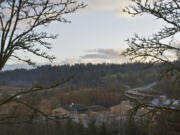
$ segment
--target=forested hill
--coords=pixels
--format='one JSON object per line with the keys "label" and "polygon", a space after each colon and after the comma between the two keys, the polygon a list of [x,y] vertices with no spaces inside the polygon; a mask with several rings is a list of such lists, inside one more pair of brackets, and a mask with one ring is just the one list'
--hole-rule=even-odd
{"label": "forested hill", "polygon": [[4,84],[19,84],[19,85],[24,83],[27,84],[49,84],[64,80],[70,77],[70,76],[74,76],[73,77],[67,84],[72,87],[87,87],[91,88],[95,87],[99,87],[112,84],[117,87],[121,85],[121,86],[130,87],[134,87],[152,82],[156,80],[157,80],[157,74],[158,66],[153,66],[149,64],[138,63],[134,63],[132,64],[124,64],[120,65],[116,64],[96,64],[98,65],[90,64],[78,64],[71,66],[70,65],[54,66],[47,65],[38,67],[35,69],[28,70],[24,69],[18,69],[11,71],[5,71],[0,73],[0,79],[1,85]]}

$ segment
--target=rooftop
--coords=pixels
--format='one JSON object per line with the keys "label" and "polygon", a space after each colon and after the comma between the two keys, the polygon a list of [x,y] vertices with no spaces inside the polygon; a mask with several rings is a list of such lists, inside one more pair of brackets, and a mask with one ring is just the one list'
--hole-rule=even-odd
{"label": "rooftop", "polygon": [[63,108],[68,111],[72,112],[73,111],[78,111],[79,112],[88,110],[88,109],[85,105],[77,104],[70,104],[72,105],[64,106]]}
{"label": "rooftop", "polygon": [[107,110],[104,106],[98,105],[92,105],[94,106],[90,106],[89,105],[88,110],[93,111],[97,111],[95,112],[99,111],[103,111]]}

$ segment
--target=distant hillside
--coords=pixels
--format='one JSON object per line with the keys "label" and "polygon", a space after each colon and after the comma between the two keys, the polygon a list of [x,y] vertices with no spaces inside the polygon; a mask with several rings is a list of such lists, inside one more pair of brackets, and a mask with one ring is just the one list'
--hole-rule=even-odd
{"label": "distant hillside", "polygon": [[29,65],[25,64],[13,64],[11,65],[6,65],[3,69],[3,71],[8,71],[18,69],[23,69],[21,68],[26,69],[33,69],[33,67]]}
{"label": "distant hillside", "polygon": [[131,64],[124,64],[120,65],[116,64],[99,64],[95,65],[91,64],[78,64],[71,66],[70,65],[54,66],[47,65],[38,67],[35,69],[29,69],[31,70],[23,69],[18,69],[11,71],[5,71],[0,73],[0,80],[1,84],[20,84],[18,85],[27,84],[31,85],[34,84],[50,84],[64,80],[71,76],[73,76],[73,77],[70,82],[67,83],[67,86],[72,87],[85,87],[90,88],[99,87],[103,87],[107,85],[114,85],[117,87],[123,86],[128,88],[131,87],[135,87],[143,85],[153,81],[157,80],[158,76],[157,72],[158,70],[158,66],[153,66],[149,64],[138,63],[135,63]]}

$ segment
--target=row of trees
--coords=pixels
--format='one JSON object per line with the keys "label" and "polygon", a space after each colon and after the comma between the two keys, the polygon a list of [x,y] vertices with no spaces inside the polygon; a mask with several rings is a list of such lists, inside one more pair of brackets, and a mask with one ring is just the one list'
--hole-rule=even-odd
{"label": "row of trees", "polygon": [[154,68],[151,64],[135,63],[130,63],[128,64],[124,64],[120,65],[116,64],[100,64],[96,65],[90,64],[84,65],[86,64],[77,64],[72,66],[68,65],[56,66],[48,66],[48,65],[40,67],[30,70],[20,69],[12,71],[8,71],[0,73],[0,81],[4,82],[17,84],[19,82],[18,81],[25,84],[29,83],[30,86],[33,83],[49,84],[53,84],[54,82],[63,80],[70,76],[74,76],[68,84],[68,86],[76,86],[77,88],[84,87],[90,87],[90,88],[103,86],[112,83],[117,86],[117,90],[120,86],[127,85],[130,87],[135,87],[143,85],[145,85],[151,82],[156,81],[157,78],[158,68],[160,68],[160,65],[154,66]]}
{"label": "row of trees", "polygon": [[134,124],[129,125],[123,121],[118,122],[114,122],[107,124],[108,123],[103,123],[97,127],[96,120],[92,119],[92,120],[88,122],[88,127],[84,127],[83,122],[77,123],[72,122],[74,121],[68,120],[62,122],[58,122],[48,121],[49,122],[42,121],[38,123],[26,124],[13,125],[11,126],[6,125],[0,126],[1,133],[4,135],[7,135],[13,133],[13,135],[37,135],[41,134],[46,135],[61,135],[59,134],[68,135],[117,135],[121,134],[132,135],[132,133],[135,135],[141,135],[140,133]]}
{"label": "row of trees", "polygon": [[[179,112],[166,111],[156,114],[154,118],[153,116],[153,120],[150,124],[148,119],[145,119],[139,118],[139,120],[131,120],[131,121],[120,119],[114,119],[110,120],[107,122],[101,122],[101,123],[92,118],[88,121],[86,126],[84,125],[83,121],[78,122],[80,123],[74,122],[70,119],[62,120],[59,121],[55,119],[53,120],[48,120],[48,121],[35,118],[29,118],[36,116],[33,112],[34,111],[24,111],[25,107],[21,106],[17,106],[19,107],[15,109],[8,113],[14,114],[18,114],[18,116],[13,119],[9,119],[0,123],[0,127],[1,133],[3,135],[7,135],[11,134],[16,135],[37,135],[41,134],[46,135],[57,135],[61,134],[68,135],[103,135],[117,135],[121,134],[130,135],[160,135],[158,134],[167,135],[178,135],[180,132],[179,127],[180,119],[178,113]],[[22,120],[26,120],[27,121],[22,121]]]}

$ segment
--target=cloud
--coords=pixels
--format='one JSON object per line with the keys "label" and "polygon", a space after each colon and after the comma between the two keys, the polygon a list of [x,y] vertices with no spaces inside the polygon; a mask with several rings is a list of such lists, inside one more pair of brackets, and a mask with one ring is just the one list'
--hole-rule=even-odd
{"label": "cloud", "polygon": [[120,64],[130,62],[129,59],[121,55],[121,52],[124,50],[119,48],[117,49],[113,49],[109,48],[111,49],[92,49],[85,51],[85,55],[80,56],[71,58],[57,59],[57,61],[53,64],[58,65],[62,65],[67,64],[74,65],[72,64],[86,63],[84,64],[91,63],[95,64],[104,63],[109,63]]}
{"label": "cloud", "polygon": [[81,56],[81,58],[86,59],[90,58],[93,59],[91,58],[95,59],[97,58],[98,59],[108,59],[119,58],[120,57],[120,53],[119,50],[111,49],[95,49],[91,50],[86,51],[91,54],[87,54],[83,56]]}
{"label": "cloud", "polygon": [[81,59],[86,60],[92,61],[96,60],[97,61],[101,61],[111,63],[123,63],[128,61],[129,60],[125,57],[121,55],[121,54],[123,50],[121,49],[95,49],[86,51],[88,53],[80,57]]}
{"label": "cloud", "polygon": [[115,15],[122,16],[127,16],[127,14],[122,13],[122,9],[123,9],[129,5],[130,5],[131,1],[130,3],[130,0],[82,0],[89,5],[88,6],[87,8],[86,6],[86,10],[89,11],[110,11],[114,13]]}
{"label": "cloud", "polygon": [[[122,49],[90,49],[92,50],[87,50],[85,55],[77,57],[71,58],[57,59],[52,63],[46,62],[38,63],[38,65],[42,65],[51,64],[52,66],[55,65],[64,65],[68,64],[71,65],[83,63],[85,64],[90,63],[96,64],[103,63],[109,63],[120,64],[130,62],[127,58],[121,55],[121,52],[124,50]],[[32,67],[27,65],[23,63],[15,63],[11,62],[3,69],[6,70],[12,70],[18,68],[22,68],[31,69]]]}

